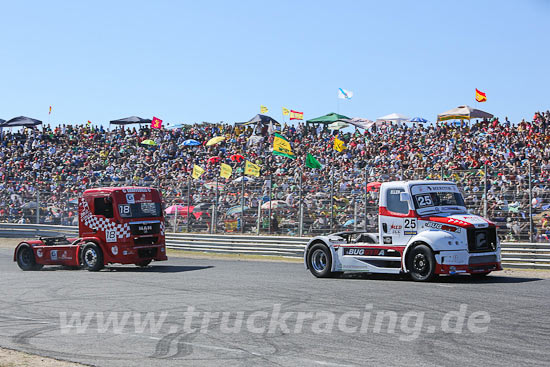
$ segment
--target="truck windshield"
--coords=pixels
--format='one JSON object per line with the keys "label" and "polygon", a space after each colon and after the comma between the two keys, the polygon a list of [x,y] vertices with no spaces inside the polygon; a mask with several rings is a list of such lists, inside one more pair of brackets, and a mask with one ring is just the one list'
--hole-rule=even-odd
{"label": "truck windshield", "polygon": [[154,217],[158,217],[162,216],[162,209],[160,203],[135,203],[133,204],[119,204],[118,207],[119,214],[121,218],[137,218]]}
{"label": "truck windshield", "polygon": [[457,206],[461,207],[465,207],[465,203],[461,194],[457,192],[423,192],[425,193],[420,193],[413,196],[414,197],[415,207],[418,209],[422,209],[434,207]]}

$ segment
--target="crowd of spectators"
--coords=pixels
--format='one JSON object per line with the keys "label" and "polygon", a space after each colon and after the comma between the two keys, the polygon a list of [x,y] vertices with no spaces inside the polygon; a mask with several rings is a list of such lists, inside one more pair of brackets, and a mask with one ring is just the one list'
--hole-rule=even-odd
{"label": "crowd of spectators", "polygon": [[[459,182],[471,211],[481,214],[485,211],[501,228],[500,233],[512,240],[525,240],[529,235],[529,205],[533,213],[534,238],[548,241],[550,222],[546,212],[550,207],[549,173],[550,169],[550,111],[536,113],[531,121],[512,123],[506,118],[471,122],[428,124],[382,124],[373,126],[370,130],[332,131],[320,126],[309,126],[303,123],[281,126],[281,132],[291,143],[297,160],[271,154],[272,138],[268,127],[202,123],[175,128],[151,129],[147,126],[106,129],[101,126],[75,125],[41,126],[37,129],[3,130],[0,146],[0,221],[52,223],[59,224],[76,224],[77,198],[85,188],[113,185],[146,185],[162,188],[166,207],[176,204],[186,206],[189,191],[191,207],[201,203],[217,203],[218,213],[212,221],[211,210],[195,213],[187,220],[187,215],[166,219],[178,229],[230,231],[240,230],[240,214],[226,214],[228,209],[241,204],[241,181],[243,163],[229,158],[236,153],[261,166],[261,177],[250,177],[245,186],[244,231],[256,231],[259,223],[260,230],[297,235],[299,201],[303,199],[303,234],[357,227],[372,230],[376,227],[377,191],[365,191],[366,183],[402,179],[445,178]],[[219,178],[219,163],[207,163],[208,159],[216,156],[233,167],[233,176],[228,179]],[[273,199],[287,203],[271,211],[271,219],[265,210],[258,210],[258,206],[269,200],[270,189]],[[305,153],[310,153],[322,163],[323,169],[311,169],[304,166]],[[191,180],[190,175],[194,164],[207,170],[198,180]],[[340,153],[333,149],[333,141],[336,134],[348,147]],[[205,144],[214,136],[225,136],[224,142],[211,146]],[[200,142],[199,146],[187,146],[183,143],[191,138]],[[146,139],[154,140],[155,145],[141,144]],[[529,174],[532,188],[530,200]],[[258,222],[258,211],[263,219]]]}

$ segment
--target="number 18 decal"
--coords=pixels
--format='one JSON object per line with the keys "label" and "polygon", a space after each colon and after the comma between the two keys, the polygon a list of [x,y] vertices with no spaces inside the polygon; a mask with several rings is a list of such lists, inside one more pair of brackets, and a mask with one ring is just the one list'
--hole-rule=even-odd
{"label": "number 18 decal", "polygon": [[116,234],[116,230],[107,230],[105,231],[106,235],[106,241],[109,242],[116,242],[117,238]]}
{"label": "number 18 decal", "polygon": [[412,218],[405,218],[404,223],[404,228],[407,229],[416,229],[416,219]]}

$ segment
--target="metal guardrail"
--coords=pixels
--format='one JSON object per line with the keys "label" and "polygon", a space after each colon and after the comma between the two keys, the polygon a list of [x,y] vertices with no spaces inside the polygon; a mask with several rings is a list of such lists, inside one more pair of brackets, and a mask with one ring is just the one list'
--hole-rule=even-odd
{"label": "metal guardrail", "polygon": [[[269,256],[279,256],[293,258],[302,258],[304,249],[310,237],[269,236],[197,234],[191,233],[166,233],[167,248],[201,252],[244,254],[251,254]],[[511,268],[550,269],[550,243],[524,243],[502,242],[502,262],[504,267]],[[78,235],[78,227],[71,226],[24,224],[16,224],[0,223],[0,237],[26,237],[66,235]]]}

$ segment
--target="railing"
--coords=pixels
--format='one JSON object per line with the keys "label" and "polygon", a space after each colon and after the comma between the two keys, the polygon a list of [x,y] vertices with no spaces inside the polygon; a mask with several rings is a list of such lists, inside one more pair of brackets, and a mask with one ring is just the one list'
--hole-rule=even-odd
{"label": "railing", "polygon": [[[306,245],[310,238],[306,237],[278,236],[228,235],[166,233],[166,239],[167,247],[182,250],[200,252],[240,254],[274,256],[301,259]],[[550,244],[532,243],[515,243],[505,242],[501,244],[503,266],[509,268],[550,269]],[[15,237],[54,236],[63,234],[76,236],[78,231],[77,227],[71,226],[42,225],[28,224],[10,224],[0,223],[0,237]]]}

